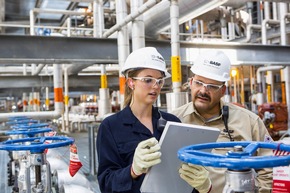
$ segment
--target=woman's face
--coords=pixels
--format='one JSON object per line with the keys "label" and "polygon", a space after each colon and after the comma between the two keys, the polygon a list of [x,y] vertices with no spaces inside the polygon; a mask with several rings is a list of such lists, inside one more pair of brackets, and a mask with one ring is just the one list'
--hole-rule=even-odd
{"label": "woman's face", "polygon": [[133,99],[135,104],[135,102],[139,103],[143,103],[152,105],[157,99],[160,93],[162,87],[164,83],[163,75],[160,71],[152,69],[144,69],[139,72],[137,76],[133,77],[132,76],[130,81],[132,81],[130,87],[133,88]]}

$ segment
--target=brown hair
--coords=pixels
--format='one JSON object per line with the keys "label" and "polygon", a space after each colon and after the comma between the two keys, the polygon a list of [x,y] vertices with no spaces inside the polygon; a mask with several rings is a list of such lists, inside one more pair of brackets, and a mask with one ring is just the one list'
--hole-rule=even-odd
{"label": "brown hair", "polygon": [[125,108],[128,105],[130,105],[132,98],[133,93],[133,89],[132,89],[129,87],[127,82],[128,78],[132,77],[136,77],[139,74],[141,70],[143,70],[143,68],[141,69],[133,70],[128,72],[127,75],[126,80],[127,78],[125,85],[124,101],[123,105],[124,105]]}

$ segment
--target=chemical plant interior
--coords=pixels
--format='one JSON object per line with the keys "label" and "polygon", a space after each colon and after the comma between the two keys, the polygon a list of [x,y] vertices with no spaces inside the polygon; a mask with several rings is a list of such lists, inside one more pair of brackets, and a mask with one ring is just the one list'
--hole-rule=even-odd
{"label": "chemical plant interior", "polygon": [[[56,136],[73,137],[79,150],[79,158],[83,165],[75,177],[71,178],[68,173],[70,151],[68,147],[50,148],[46,157],[51,166],[46,165],[46,160],[41,167],[34,167],[40,172],[43,166],[53,174],[45,176],[31,175],[32,180],[27,180],[27,164],[21,151],[0,151],[1,166],[7,164],[7,169],[1,171],[1,192],[24,192],[49,192],[52,188],[54,192],[99,192],[96,177],[96,157],[94,143],[99,123],[107,116],[122,109],[124,78],[120,74],[120,68],[131,51],[139,47],[150,46],[156,47],[165,59],[172,78],[167,79],[156,105],[162,110],[169,112],[191,100],[187,80],[191,77],[190,66],[201,50],[220,49],[228,55],[232,63],[231,78],[227,85],[227,92],[224,99],[251,110],[260,116],[275,140],[287,137],[290,130],[289,122],[290,96],[290,46],[290,3],[286,0],[261,1],[249,0],[146,0],[128,0],[124,1],[104,0],[0,0],[0,102],[1,140],[26,138],[28,130],[21,133],[18,125],[28,124],[38,126],[39,132],[29,133],[30,137],[43,136],[43,128],[49,128],[57,133]],[[176,73],[170,70],[179,65],[181,71]],[[66,143],[72,145],[68,138],[63,138]],[[40,166],[36,162],[29,166]],[[180,61],[173,60],[174,57],[180,58]],[[18,117],[26,117],[24,121]],[[45,154],[43,149],[39,154]]]}

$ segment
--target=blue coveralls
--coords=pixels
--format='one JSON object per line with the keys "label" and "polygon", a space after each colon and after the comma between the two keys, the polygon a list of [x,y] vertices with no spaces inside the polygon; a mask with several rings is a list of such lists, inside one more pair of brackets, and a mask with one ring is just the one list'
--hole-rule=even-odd
{"label": "blue coveralls", "polygon": [[[129,105],[121,111],[104,119],[99,128],[97,136],[97,152],[99,165],[98,166],[98,180],[101,192],[104,193],[140,193],[140,188],[145,175],[145,173],[133,181],[130,171],[135,149],[139,142],[150,138],[154,136],[159,141],[163,130],[158,130],[157,125],[158,120],[160,117],[157,108],[153,108],[152,117],[154,132],[153,134],[134,116]],[[174,115],[160,111],[164,119],[168,121],[180,122],[180,120]]]}

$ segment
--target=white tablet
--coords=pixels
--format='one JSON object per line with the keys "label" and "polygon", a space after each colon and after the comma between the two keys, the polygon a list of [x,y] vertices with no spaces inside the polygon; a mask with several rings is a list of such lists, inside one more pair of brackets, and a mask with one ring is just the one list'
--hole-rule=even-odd
{"label": "white tablet", "polygon": [[[180,178],[178,171],[182,162],[178,159],[177,155],[177,151],[181,148],[185,146],[202,143],[215,142],[220,134],[220,130],[217,128],[189,124],[173,122],[168,121],[164,129],[163,133],[159,142],[161,146],[161,152],[162,154],[161,159],[161,163],[152,167],[148,172],[145,177],[141,187],[141,193],[191,193],[193,188]],[[211,151],[210,149],[206,151]]]}

